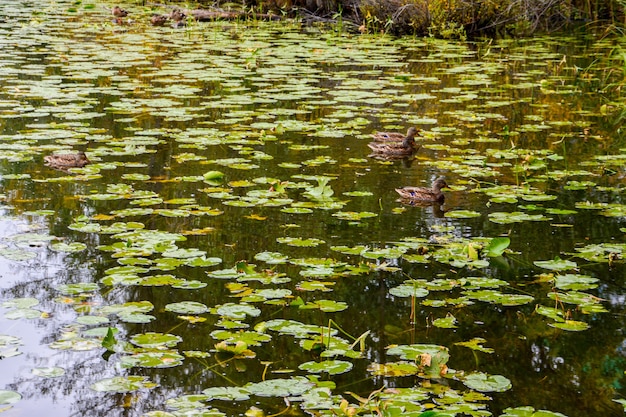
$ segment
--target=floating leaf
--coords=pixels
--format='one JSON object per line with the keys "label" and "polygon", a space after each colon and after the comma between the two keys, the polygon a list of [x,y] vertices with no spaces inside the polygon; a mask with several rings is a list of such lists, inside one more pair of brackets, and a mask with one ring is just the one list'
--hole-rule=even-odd
{"label": "floating leaf", "polygon": [[58,367],[40,367],[38,368],[33,368],[32,371],[33,375],[39,376],[45,378],[52,378],[59,377],[65,375],[65,369]]}
{"label": "floating leaf", "polygon": [[208,307],[202,303],[190,301],[184,301],[186,302],[171,303],[166,305],[165,308],[166,311],[171,311],[180,314],[201,314],[209,311]]}
{"label": "floating leaf", "polygon": [[512,386],[510,380],[501,375],[491,375],[480,372],[474,372],[464,376],[461,381],[469,388],[481,392],[503,392],[509,390]]}
{"label": "floating leaf", "polygon": [[482,343],[486,342],[486,340],[482,338],[474,338],[470,340],[465,342],[459,342],[453,343],[456,345],[466,347],[472,350],[475,350],[480,351],[486,353],[493,353],[494,349],[490,348],[486,348],[482,346]]}
{"label": "floating leaf", "polygon": [[457,321],[455,317],[450,314],[444,318],[440,318],[433,320],[433,324],[435,327],[444,328],[456,328],[459,326],[456,326]]}
{"label": "floating leaf", "polygon": [[282,254],[278,252],[269,252],[264,252],[258,253],[253,257],[257,260],[263,261],[272,264],[282,264],[287,262],[288,256]]}
{"label": "floating leaf", "polygon": [[79,242],[68,243],[60,242],[58,243],[51,244],[51,249],[60,252],[69,252],[67,253],[75,252],[79,252],[84,250],[88,247],[86,244]]}
{"label": "floating leaf", "polygon": [[333,216],[345,220],[358,221],[365,218],[376,217],[377,215],[376,213],[368,212],[340,212],[342,211],[334,213],[333,212]]}
{"label": "floating leaf", "polygon": [[527,406],[522,407],[510,408],[503,409],[504,413],[498,417],[568,417],[563,414],[555,412],[544,410],[539,410],[535,411],[534,407]]}
{"label": "floating leaf", "polygon": [[344,373],[349,372],[354,365],[350,362],[338,360],[326,360],[328,361],[316,362],[307,362],[299,365],[299,369],[310,372],[315,373],[327,372],[330,375],[335,375]]}
{"label": "floating leaf", "polygon": [[130,342],[138,346],[146,348],[153,348],[172,347],[176,345],[182,341],[181,337],[176,335],[170,334],[151,332],[147,332],[149,333],[138,334],[131,337]]}
{"label": "floating leaf", "polygon": [[325,243],[325,241],[321,239],[313,238],[305,239],[301,238],[287,237],[280,237],[275,240],[280,243],[284,243],[290,246],[309,247],[314,247],[319,245]]}
{"label": "floating leaf", "polygon": [[487,256],[492,257],[496,257],[501,256],[510,244],[510,239],[507,237],[496,237],[491,240],[486,248]]}
{"label": "floating leaf", "polygon": [[250,383],[244,386],[244,388],[253,394],[266,397],[274,396],[277,397],[288,397],[302,394],[314,386],[315,385],[303,377],[296,377],[288,379],[276,379],[268,380],[256,383]]}
{"label": "floating leaf", "polygon": [[250,392],[246,389],[242,387],[213,387],[205,389],[201,392],[207,397],[206,400],[209,401],[214,400],[212,399],[227,401],[244,401],[249,399]]}
{"label": "floating leaf", "polygon": [[489,220],[495,223],[501,224],[505,224],[516,223],[526,221],[546,221],[551,219],[543,215],[539,214],[533,215],[521,212],[493,212],[488,215]]}
{"label": "floating leaf", "polygon": [[445,212],[445,217],[462,219],[469,218],[480,217],[481,213],[475,211],[467,210],[453,210]]}
{"label": "floating leaf", "polygon": [[554,327],[562,330],[571,331],[582,331],[586,330],[590,327],[587,323],[579,321],[571,320],[566,320],[553,323],[547,323],[552,327]]}
{"label": "floating leaf", "polygon": [[406,376],[415,375],[419,373],[419,369],[417,365],[413,363],[409,362],[396,362],[394,363],[389,363],[381,364],[373,363],[368,367],[368,371],[369,371],[374,375],[389,377],[399,377]]}
{"label": "floating leaf", "polygon": [[13,404],[21,400],[22,396],[18,393],[14,391],[2,390],[0,390],[0,404],[2,405],[9,404]]}
{"label": "floating leaf", "polygon": [[402,284],[402,285],[392,288],[389,291],[390,294],[398,297],[414,297],[418,298],[425,297],[430,293],[427,289],[419,287],[415,285],[407,284]]}
{"label": "floating leaf", "polygon": [[155,351],[153,352],[142,352],[129,356],[122,357],[120,361],[121,365],[128,368],[133,367],[158,368],[168,368],[178,366],[182,364],[184,357],[176,352],[170,351]]}
{"label": "floating leaf", "polygon": [[319,300],[312,302],[308,302],[304,305],[300,306],[300,309],[318,309],[324,312],[337,312],[342,311],[348,308],[348,305],[344,302],[339,302],[331,300]]}
{"label": "floating leaf", "polygon": [[403,359],[413,361],[419,366],[420,374],[428,378],[437,378],[446,374],[447,370],[446,364],[449,358],[448,348],[443,346],[423,344],[414,344],[412,345],[402,345],[389,347],[387,351],[387,355],[398,355]]}
{"label": "floating leaf", "polygon": [[128,376],[126,377],[118,377],[103,379],[91,385],[90,388],[95,391],[125,393],[131,392],[146,388],[149,389],[156,387],[157,384],[149,381],[147,377],[139,376]]}
{"label": "floating leaf", "polygon": [[558,257],[554,259],[549,261],[534,261],[533,264],[539,267],[546,269],[558,271],[564,270],[573,269],[577,268],[577,264],[573,261],[563,260]]}
{"label": "floating leaf", "polygon": [[228,303],[217,307],[215,311],[217,314],[234,319],[243,319],[247,316],[256,317],[261,314],[261,310],[251,305],[247,304],[240,304]]}

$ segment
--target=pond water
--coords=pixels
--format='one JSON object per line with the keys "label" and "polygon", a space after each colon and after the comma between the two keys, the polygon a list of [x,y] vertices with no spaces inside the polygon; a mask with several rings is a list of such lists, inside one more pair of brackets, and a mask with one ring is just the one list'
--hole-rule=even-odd
{"label": "pond water", "polygon": [[[3,1],[0,10],[0,176],[1,190],[0,245],[0,402],[6,416],[160,416],[283,415],[531,416],[534,410],[546,410],[545,416],[623,416],[625,354],[624,321],[624,186],[626,146],[620,127],[621,40],[593,38],[584,34],[516,40],[463,42],[357,35],[287,22],[196,22],[179,29],[149,26],[150,9],[130,6],[133,24],[113,25],[107,4]],[[419,151],[410,159],[373,159],[367,145],[375,131],[405,132],[410,125],[422,128]],[[449,184],[444,205],[399,201],[395,187],[428,185],[441,175]],[[82,168],[54,169],[43,157],[84,151],[91,162]]]}

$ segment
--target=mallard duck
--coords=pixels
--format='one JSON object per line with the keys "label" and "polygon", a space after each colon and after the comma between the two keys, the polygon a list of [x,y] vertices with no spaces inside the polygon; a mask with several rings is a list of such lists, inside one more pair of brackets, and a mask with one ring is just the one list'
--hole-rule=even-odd
{"label": "mallard duck", "polygon": [[372,142],[367,145],[374,153],[369,156],[388,157],[404,157],[409,156],[419,149],[419,145],[416,145],[413,135],[408,135],[400,142],[387,142],[383,143],[377,142]]}
{"label": "mallard duck", "polygon": [[407,131],[406,135],[401,133],[395,132],[377,132],[372,135],[374,142],[399,142],[403,141],[406,137],[410,137],[414,138],[415,136],[419,134],[419,130],[415,127],[410,127]]}
{"label": "mallard duck", "polygon": [[83,167],[90,163],[84,151],[79,151],[78,153],[66,154],[56,154],[45,156],[44,159],[46,165],[56,169],[66,170],[70,168]]}
{"label": "mallard duck", "polygon": [[439,177],[433,181],[431,188],[423,187],[411,187],[411,186],[395,189],[395,190],[403,199],[416,201],[437,202],[443,202],[445,197],[441,190],[448,187],[447,183],[443,177]]}
{"label": "mallard duck", "polygon": [[123,9],[118,6],[114,6],[111,11],[112,11],[112,15],[117,18],[122,18],[128,16],[129,12],[127,10]]}
{"label": "mallard duck", "polygon": [[153,26],[162,26],[166,24],[169,19],[169,16],[165,15],[160,15],[156,14],[151,17],[150,21]]}
{"label": "mallard duck", "polygon": [[186,20],[187,16],[184,10],[183,10],[179,8],[175,8],[170,12],[169,17],[175,22],[180,22]]}
{"label": "mallard duck", "polygon": [[123,17],[124,19],[129,13],[127,10],[123,9],[118,6],[114,6],[111,10],[111,12],[113,16],[113,23],[119,25],[123,25],[124,23]]}

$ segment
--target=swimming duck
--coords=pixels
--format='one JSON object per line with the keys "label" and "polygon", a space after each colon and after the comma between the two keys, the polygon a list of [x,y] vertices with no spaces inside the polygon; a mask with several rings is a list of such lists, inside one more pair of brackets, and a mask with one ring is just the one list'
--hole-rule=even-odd
{"label": "swimming duck", "polygon": [[443,202],[445,197],[441,190],[441,189],[449,187],[443,177],[439,177],[433,181],[431,188],[423,187],[411,187],[411,186],[395,189],[396,192],[404,199],[416,201],[439,202]]}
{"label": "swimming duck", "polygon": [[75,154],[56,154],[45,156],[44,159],[46,165],[56,169],[66,170],[70,168],[83,167],[90,163],[84,151],[80,151]]}
{"label": "swimming duck", "polygon": [[155,14],[151,17],[150,21],[153,26],[162,26],[166,24],[169,19],[169,15],[161,15]]}
{"label": "swimming duck", "polygon": [[114,6],[112,9],[112,15],[117,18],[122,18],[128,16],[129,12],[127,10],[123,9],[118,6]]}
{"label": "swimming duck", "polygon": [[184,10],[183,10],[179,8],[176,8],[171,11],[169,16],[172,20],[176,22],[180,22],[186,20],[187,16]]}
{"label": "swimming duck", "polygon": [[415,136],[419,134],[419,130],[415,127],[410,127],[407,131],[406,135],[401,133],[395,132],[377,132],[372,135],[374,142],[399,142],[403,141],[406,137],[410,137],[414,138]]}
{"label": "swimming duck", "polygon": [[419,145],[415,144],[414,136],[408,135],[400,142],[386,142],[382,143],[378,142],[369,142],[368,147],[374,152],[369,156],[382,157],[404,157],[409,156],[419,149]]}
{"label": "swimming duck", "polygon": [[118,6],[114,6],[111,10],[111,12],[113,16],[113,23],[119,25],[123,25],[124,23],[123,18],[127,16],[128,16],[129,12],[127,10],[123,9]]}

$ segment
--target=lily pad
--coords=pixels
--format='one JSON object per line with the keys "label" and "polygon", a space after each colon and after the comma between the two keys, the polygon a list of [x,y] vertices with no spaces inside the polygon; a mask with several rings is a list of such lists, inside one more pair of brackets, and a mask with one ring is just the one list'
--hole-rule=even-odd
{"label": "lily pad", "polygon": [[201,314],[209,311],[208,307],[202,303],[190,301],[184,301],[186,302],[171,303],[166,305],[165,308],[166,311],[171,311],[180,314]]}
{"label": "lily pad", "polygon": [[463,377],[462,382],[469,388],[481,392],[503,392],[509,390],[512,386],[510,380],[501,375],[492,375],[480,372],[473,372]]}
{"label": "lily pad", "polygon": [[299,369],[307,371],[313,373],[319,373],[324,372],[330,375],[335,375],[344,373],[349,372],[354,365],[350,362],[338,360],[326,360],[328,361],[316,362],[307,362],[299,365]]}
{"label": "lily pad", "polygon": [[2,390],[0,390],[0,404],[4,405],[7,404],[13,404],[21,400],[22,396],[18,393],[14,391]]}
{"label": "lily pad", "polygon": [[116,377],[103,379],[91,385],[90,388],[95,391],[104,392],[126,393],[136,391],[142,389],[151,389],[157,386],[157,384],[149,381],[147,377],[139,376],[129,376],[125,377]]}
{"label": "lily pad", "polygon": [[577,264],[575,262],[561,259],[557,257],[555,259],[547,261],[533,261],[534,265],[546,269],[558,271],[574,269],[577,268]]}

